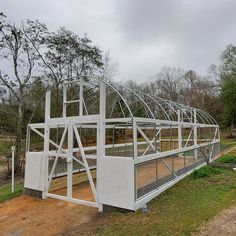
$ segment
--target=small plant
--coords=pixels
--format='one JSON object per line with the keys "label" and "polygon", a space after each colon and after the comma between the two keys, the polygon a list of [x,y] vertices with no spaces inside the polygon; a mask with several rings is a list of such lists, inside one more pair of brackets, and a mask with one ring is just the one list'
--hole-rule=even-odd
{"label": "small plant", "polygon": [[222,170],[220,168],[216,168],[208,165],[206,166],[205,166],[199,169],[194,171],[191,175],[193,179],[203,178],[207,178],[211,176],[212,175],[222,173]]}

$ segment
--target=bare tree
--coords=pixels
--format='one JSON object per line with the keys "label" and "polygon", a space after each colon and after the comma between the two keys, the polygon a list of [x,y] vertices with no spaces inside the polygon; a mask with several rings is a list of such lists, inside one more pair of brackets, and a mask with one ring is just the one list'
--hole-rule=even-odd
{"label": "bare tree", "polygon": [[6,17],[1,13],[0,32],[0,53],[1,58],[0,79],[1,85],[8,89],[14,99],[14,102],[17,108],[16,123],[16,145],[17,149],[16,162],[16,170],[19,171],[19,160],[21,153],[22,130],[24,113],[24,107],[26,96],[25,98],[26,92],[32,81],[34,76],[37,72],[37,65],[39,58],[34,47],[31,44],[29,40],[34,41],[35,47],[39,48],[43,44],[44,40],[44,36],[46,29],[45,25],[42,24],[37,21],[32,21],[28,20],[24,23],[18,26],[7,21]]}
{"label": "bare tree", "polygon": [[30,40],[42,62],[44,70],[44,74],[47,79],[47,81],[51,86],[55,92],[55,114],[60,116],[59,106],[60,92],[60,87],[62,83],[65,79],[71,80],[72,79],[78,78],[82,75],[91,75],[103,66],[102,57],[100,49],[92,44],[92,42],[86,35],[82,38],[77,35],[71,31],[62,27],[55,33],[53,32],[48,34],[46,41],[45,39],[46,49],[39,51],[36,46],[34,41]]}
{"label": "bare tree", "polygon": [[180,99],[180,93],[181,87],[183,82],[184,72],[183,70],[165,66],[165,67],[162,68],[161,72],[151,78],[155,80],[151,83],[154,89],[158,95],[164,98],[175,101],[179,101]]}
{"label": "bare tree", "polygon": [[103,65],[102,74],[102,78],[103,78],[108,81],[110,81],[114,79],[114,77],[118,75],[119,71],[118,63],[113,61],[112,59],[109,51],[108,51],[106,52],[105,53],[103,59]]}
{"label": "bare tree", "polygon": [[185,79],[186,83],[182,90],[182,93],[185,99],[185,104],[188,101],[191,106],[207,111],[212,114],[213,110],[217,107],[214,103],[218,103],[217,99],[219,95],[219,86],[217,82],[204,76],[198,76],[196,72],[192,71],[188,71],[185,75]]}

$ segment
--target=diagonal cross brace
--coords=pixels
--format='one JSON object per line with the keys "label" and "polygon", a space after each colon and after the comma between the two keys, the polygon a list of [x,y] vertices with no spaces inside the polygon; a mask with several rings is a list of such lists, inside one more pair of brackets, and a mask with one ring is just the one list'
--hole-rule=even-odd
{"label": "diagonal cross brace", "polygon": [[140,133],[147,142],[152,148],[155,152],[155,148],[151,141],[149,139],[137,124],[137,128]]}
{"label": "diagonal cross brace", "polygon": [[[45,135],[40,132],[36,129],[32,127],[30,128],[36,133],[43,138],[45,138]],[[54,146],[58,148],[59,148],[59,145],[55,143],[55,142],[50,139],[49,138],[49,143],[50,143]],[[72,156],[73,160],[74,160],[80,164],[84,167],[84,164],[76,158],[77,157]],[[60,150],[65,154],[69,154],[63,149]]]}
{"label": "diagonal cross brace", "polygon": [[83,146],[81,141],[80,136],[76,127],[75,126],[74,124],[73,127],[74,131],[77,141],[77,142],[79,146],[81,154],[84,164],[84,165],[88,178],[91,188],[92,191],[96,202],[98,203],[98,198],[96,190],[91,174],[86,158]]}
{"label": "diagonal cross brace", "polygon": [[[153,143],[155,139],[158,135],[160,133],[161,129],[159,129],[157,133],[156,133],[154,137],[151,141],[151,143]],[[150,143],[142,155],[143,157],[145,155],[148,150],[150,146]],[[155,152],[160,153],[158,151]]]}
{"label": "diagonal cross brace", "polygon": [[187,147],[187,145],[191,136],[193,129],[191,129],[191,130],[188,137],[184,147]]}
{"label": "diagonal cross brace", "polygon": [[61,151],[62,147],[66,134],[67,130],[68,130],[68,126],[66,125],[61,139],[60,144],[58,148],[57,152],[52,168],[49,178],[48,182],[47,191],[48,192],[51,181],[54,174],[55,170],[58,160],[60,151]]}
{"label": "diagonal cross brace", "polygon": [[[214,145],[213,143],[212,145],[212,149],[210,154],[210,158],[209,159],[211,160],[213,155]],[[216,139],[216,137],[218,129],[216,126],[214,137],[213,140],[214,142]]]}
{"label": "diagonal cross brace", "polygon": [[171,169],[167,163],[161,158],[160,160],[161,160],[170,172],[172,174],[176,177],[177,177],[177,176],[173,170],[174,169]]}

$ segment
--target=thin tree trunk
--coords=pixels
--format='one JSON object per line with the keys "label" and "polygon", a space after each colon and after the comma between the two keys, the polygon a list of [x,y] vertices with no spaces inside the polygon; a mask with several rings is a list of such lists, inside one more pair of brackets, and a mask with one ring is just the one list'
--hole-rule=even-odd
{"label": "thin tree trunk", "polygon": [[60,116],[59,111],[59,84],[56,84],[56,117],[59,117]]}
{"label": "thin tree trunk", "polygon": [[16,146],[15,169],[18,174],[21,171],[20,166],[20,160],[22,145],[21,146],[22,137],[22,133],[23,117],[23,105],[21,101],[20,101],[18,106],[18,110],[17,125],[17,129]]}

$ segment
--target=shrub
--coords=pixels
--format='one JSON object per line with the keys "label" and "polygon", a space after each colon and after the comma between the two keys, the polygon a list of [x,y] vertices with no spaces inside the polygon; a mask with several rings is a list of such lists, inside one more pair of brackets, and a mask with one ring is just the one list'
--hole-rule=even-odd
{"label": "shrub", "polygon": [[220,168],[216,168],[208,165],[206,166],[205,166],[199,169],[194,171],[191,175],[193,179],[203,178],[207,178],[211,176],[209,175],[212,175],[222,173],[222,170]]}

